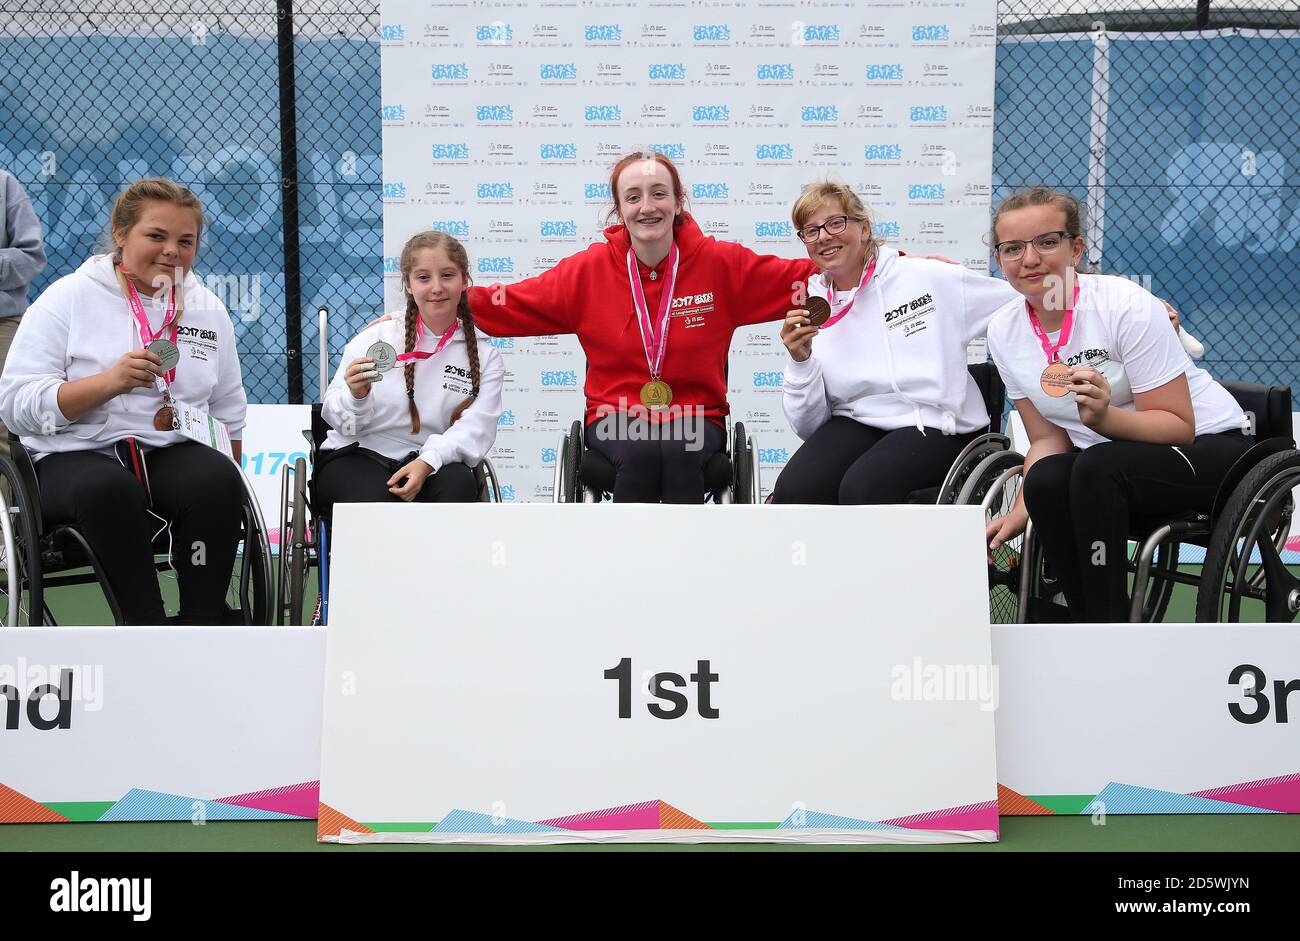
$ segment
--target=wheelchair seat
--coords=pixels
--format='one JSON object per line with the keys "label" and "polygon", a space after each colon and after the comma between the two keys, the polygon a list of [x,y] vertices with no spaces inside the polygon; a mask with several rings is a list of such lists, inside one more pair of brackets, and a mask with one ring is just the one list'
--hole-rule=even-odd
{"label": "wheelchair seat", "polygon": [[[584,446],[579,468],[579,474],[584,486],[597,487],[604,492],[613,492],[615,479],[615,469],[611,461],[600,451]],[[712,494],[731,486],[733,470],[729,456],[724,449],[713,454],[706,463],[704,469],[704,481],[706,490]]]}

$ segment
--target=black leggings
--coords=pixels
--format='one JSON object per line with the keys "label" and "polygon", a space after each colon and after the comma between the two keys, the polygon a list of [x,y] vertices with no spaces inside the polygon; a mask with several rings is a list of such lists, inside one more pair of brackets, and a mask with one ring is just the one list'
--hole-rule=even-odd
{"label": "black leggings", "polygon": [[645,418],[630,417],[624,413],[608,415],[586,426],[585,445],[609,458],[615,469],[614,501],[638,503],[701,504],[705,495],[704,468],[709,459],[724,448],[724,431],[718,424],[703,418],[675,419],[652,427]]}
{"label": "black leggings", "polygon": [[[45,525],[70,524],[83,535],[99,560],[102,572],[128,625],[161,625],[166,620],[154,559],[152,537],[164,524],[146,512],[145,492],[140,482],[114,458],[85,451],[49,453],[36,464]],[[180,600],[179,623],[193,625],[222,623],[241,526],[242,484],[235,464],[218,451],[194,441],[147,451],[146,460],[155,513],[171,522],[172,563],[177,572]]]}
{"label": "black leggings", "polygon": [[[328,518],[335,503],[404,502],[389,491],[387,482],[396,471],[418,455],[415,451],[404,459],[396,460],[386,458],[373,452],[343,449],[320,452],[313,474],[313,498],[315,510]],[[464,463],[449,463],[427,478],[413,502],[428,503],[471,503],[479,500],[479,489],[472,470]]]}
{"label": "black leggings", "polygon": [[1064,591],[1072,619],[1081,622],[1126,622],[1129,614],[1127,546],[1132,515],[1153,521],[1191,512],[1209,512],[1218,488],[1232,464],[1251,446],[1251,440],[1236,431],[1198,436],[1192,445],[1176,447],[1129,441],[1107,441],[1082,450],[1047,456],[1034,463],[1024,482],[1024,500],[1046,560]]}
{"label": "black leggings", "polygon": [[913,491],[940,486],[958,455],[980,432],[949,436],[934,428],[927,428],[924,435],[915,426],[885,432],[844,416],[835,416],[815,431],[797,450],[779,476],[773,492],[773,503],[847,505],[902,504]]}

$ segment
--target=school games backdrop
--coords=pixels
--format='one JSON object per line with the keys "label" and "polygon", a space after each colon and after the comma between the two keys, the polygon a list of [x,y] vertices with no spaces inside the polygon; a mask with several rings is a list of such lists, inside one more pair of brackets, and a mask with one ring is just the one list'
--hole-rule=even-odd
{"label": "school games backdrop", "polygon": [[[660,151],[680,166],[690,208],[706,234],[744,243],[758,252],[802,256],[788,214],[803,182],[830,177],[851,184],[873,212],[877,233],[912,251],[946,255],[981,273],[988,270],[984,236],[990,209],[996,16],[994,1],[879,0],[808,3],[794,0],[641,0],[595,4],[556,0],[471,4],[460,0],[383,0],[381,7],[384,271],[387,309],[403,306],[397,257],[407,237],[425,228],[445,230],[466,242],[476,283],[486,285],[534,276],[599,238],[610,203],[608,172],[621,155],[634,150]],[[583,409],[584,357],[574,337],[495,340],[507,363],[505,406],[492,459],[513,500],[550,500],[557,440]],[[781,413],[781,378],[787,356],[776,324],[737,331],[731,353],[728,391],[733,414],[757,437],[765,493],[799,443]]]}

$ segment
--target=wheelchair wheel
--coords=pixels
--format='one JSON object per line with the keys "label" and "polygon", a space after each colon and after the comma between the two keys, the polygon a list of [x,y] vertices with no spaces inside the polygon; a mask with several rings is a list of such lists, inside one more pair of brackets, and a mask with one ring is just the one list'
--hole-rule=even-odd
{"label": "wheelchair wheel", "polygon": [[[953,502],[957,505],[982,505],[986,523],[1005,514],[1013,508],[1018,497],[1024,475],[1011,472],[1023,465],[1024,459],[1019,453],[1005,450],[996,450],[981,459],[962,475],[963,483]],[[993,564],[988,566],[990,623],[1014,623],[1018,620],[1020,567],[1022,560],[1023,537],[1018,537],[999,547],[993,554]]]}
{"label": "wheelchair wheel", "polygon": [[941,485],[936,505],[950,505],[958,501],[958,496],[966,483],[973,478],[975,470],[992,455],[1010,452],[1010,437],[999,433],[990,433],[981,436],[970,442],[953,463]]}
{"label": "wheelchair wheel", "polygon": [[282,594],[287,590],[287,604],[279,609],[283,612],[287,610],[287,624],[295,626],[302,624],[305,584],[309,566],[309,536],[307,528],[307,470],[305,458],[300,457],[295,461],[290,474],[292,495],[287,514],[287,527],[280,532],[280,590]]}
{"label": "wheelchair wheel", "polygon": [[267,626],[275,623],[275,613],[272,609],[276,602],[273,584],[275,572],[271,558],[268,531],[256,497],[246,476],[236,463],[243,487],[243,511],[242,551],[236,562],[237,585],[233,585],[236,598],[235,608],[240,622],[246,626]]}
{"label": "wheelchair wheel", "polygon": [[736,504],[751,504],[757,502],[752,472],[751,448],[742,422],[736,422],[733,428],[733,439],[731,452],[732,476],[732,502]]}
{"label": "wheelchair wheel", "polygon": [[[1163,620],[1173,593],[1175,582],[1168,578],[1158,577],[1161,573],[1168,574],[1176,573],[1178,569],[1179,543],[1175,541],[1167,541],[1158,547],[1148,579],[1142,613],[1142,622],[1147,623],[1159,623]],[[1140,543],[1136,551],[1141,552]]]}
{"label": "wheelchair wheel", "polygon": [[562,502],[577,503],[582,501],[582,489],[579,479],[579,469],[582,453],[583,430],[581,421],[576,420],[571,424],[569,433],[566,439],[561,457],[564,462],[561,479],[563,490]]}
{"label": "wheelchair wheel", "polygon": [[1197,622],[1240,622],[1244,621],[1293,622],[1300,611],[1300,578],[1282,561],[1280,553],[1288,535],[1295,508],[1292,489],[1300,484],[1300,451],[1290,450],[1271,455],[1250,471],[1234,491],[1220,515],[1207,548],[1197,600],[1196,615]]}
{"label": "wheelchair wheel", "polygon": [[4,583],[0,590],[0,626],[40,626],[43,622],[43,597],[40,569],[41,562],[39,524],[15,464],[7,457],[0,457],[0,532],[2,536],[0,570],[4,577]]}

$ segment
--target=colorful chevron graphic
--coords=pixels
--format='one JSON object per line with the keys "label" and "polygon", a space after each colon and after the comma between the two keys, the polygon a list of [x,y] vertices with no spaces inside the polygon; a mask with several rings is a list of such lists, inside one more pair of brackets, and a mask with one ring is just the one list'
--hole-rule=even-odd
{"label": "colorful chevron graphic", "polygon": [[1025,796],[999,783],[999,810],[1005,816],[1052,813],[1089,815],[1100,812],[1111,814],[1189,814],[1300,813],[1300,772],[1234,784],[1185,794],[1115,782],[1111,782],[1095,795],[1059,795]]}
{"label": "colorful chevron graphic", "polygon": [[42,803],[0,783],[0,823],[32,823],[209,820],[280,820],[311,819],[315,817],[319,791],[319,781],[311,781],[252,793],[212,799],[133,788],[116,801]]}

